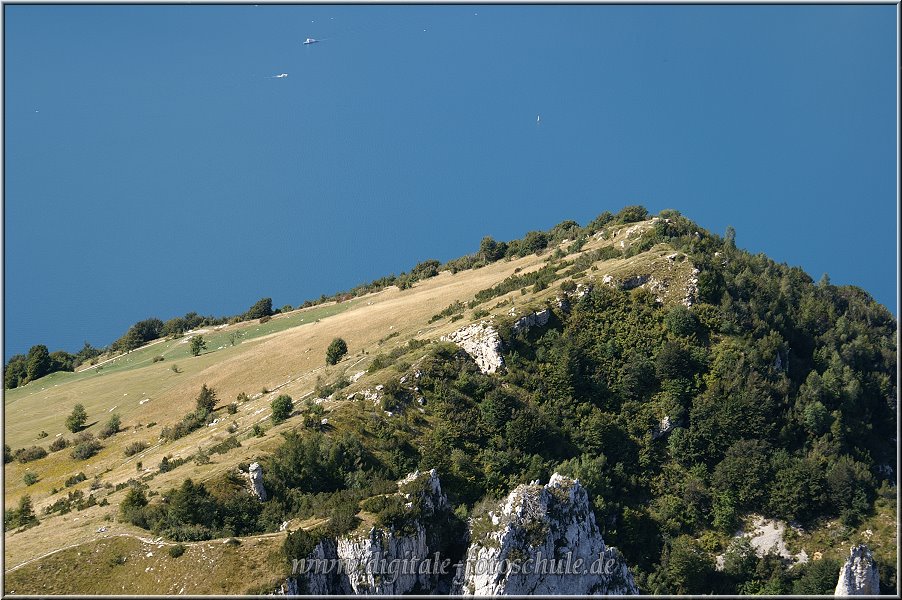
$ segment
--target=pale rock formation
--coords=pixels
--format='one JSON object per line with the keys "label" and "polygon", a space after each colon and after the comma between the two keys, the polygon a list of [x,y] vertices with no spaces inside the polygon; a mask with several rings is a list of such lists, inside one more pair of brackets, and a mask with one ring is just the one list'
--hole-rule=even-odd
{"label": "pale rock formation", "polygon": [[652,439],[657,439],[666,435],[673,429],[674,425],[669,416],[665,415],[659,422],[654,430],[652,434]]}
{"label": "pale rock formation", "polygon": [[497,372],[505,364],[501,355],[502,345],[501,339],[496,329],[490,324],[482,322],[466,326],[442,338],[442,340],[452,341],[473,358],[482,373],[489,374]]}
{"label": "pale rock formation", "polygon": [[[452,592],[467,595],[502,595],[525,594],[550,595],[568,594],[581,595],[609,594],[614,595],[637,594],[638,589],[622,556],[615,548],[606,547],[595,521],[586,490],[577,481],[555,473],[547,485],[521,485],[512,492],[498,512],[490,512],[473,523],[473,537],[458,585]],[[518,560],[521,569],[504,568]]]}
{"label": "pale rock formation", "polygon": [[879,574],[877,565],[868,547],[864,544],[853,546],[850,551],[850,556],[841,568],[835,592],[835,596],[868,595],[876,595],[880,594]]}
{"label": "pale rock formation", "polygon": [[667,283],[659,280],[652,276],[649,276],[648,280],[641,286],[651,291],[656,297],[656,301],[660,303],[664,303],[664,296],[668,288]]}
{"label": "pale rock formation", "polygon": [[526,332],[533,326],[543,327],[547,324],[552,312],[548,308],[531,313],[520,318],[512,325],[512,333]]}
{"label": "pale rock formation", "polygon": [[681,303],[685,306],[690,307],[697,301],[698,293],[698,280],[699,268],[693,268],[691,274],[686,283],[686,293]]}
{"label": "pale rock formation", "polygon": [[[319,542],[307,559],[312,566],[306,575],[288,578],[295,590],[302,589],[302,593],[318,595],[353,594],[360,595],[397,595],[435,591],[438,575],[415,568],[402,568],[400,562],[396,562],[393,572],[392,561],[407,561],[407,565],[417,565],[433,556],[437,549],[429,546],[429,533],[421,519],[413,522],[413,532],[409,534],[373,527],[366,535],[352,534],[337,539],[325,538]],[[410,501],[407,506],[412,508],[415,493],[421,517],[426,519],[451,508],[443,491],[435,469],[426,473],[414,472],[398,482],[399,494]],[[325,565],[328,560],[339,566],[326,573],[324,568],[317,569],[316,564]]]}
{"label": "pale rock formation", "polygon": [[[746,531],[741,530],[737,531],[734,537],[739,538],[746,537],[757,556],[762,557],[769,553],[773,553],[792,563],[792,566],[809,562],[809,556],[804,548],[797,554],[793,555],[788,548],[785,541],[785,535],[787,523],[777,519],[768,519],[760,515],[751,514],[750,530]],[[720,554],[716,558],[718,571],[723,568],[724,554]],[[797,533],[801,533],[801,529],[797,525],[789,525]],[[814,553],[817,560],[818,553]]]}
{"label": "pale rock formation", "polygon": [[[420,510],[419,517],[405,533],[373,527],[366,535],[352,534],[337,539],[323,538],[306,559],[310,567],[287,580],[275,593],[324,595],[345,594],[367,595],[430,594],[508,595],[525,593],[544,594],[637,594],[638,590],[622,555],[614,548],[606,547],[596,524],[587,493],[578,481],[554,474],[547,485],[522,485],[512,492],[496,514],[489,512],[467,552],[465,567],[458,571],[456,580],[448,589],[449,579],[417,568],[397,569],[389,575],[379,568],[398,560],[414,564],[433,559],[440,550],[427,529],[431,518],[451,509],[434,469],[426,473],[414,472],[398,482],[399,492],[412,506],[415,500]],[[504,572],[489,575],[475,565],[498,565],[516,558],[531,559],[544,566],[517,574]],[[317,562],[336,561],[340,568],[316,571]],[[570,571],[565,567],[569,558]]]}
{"label": "pale rock formation", "polygon": [[403,572],[389,576],[378,572],[372,565],[389,564],[393,561],[409,559],[418,560],[426,559],[429,554],[426,542],[426,531],[422,524],[417,523],[415,535],[403,536],[374,527],[366,537],[352,537],[340,538],[337,542],[337,557],[343,560],[348,567],[348,584],[352,594],[363,595],[397,595],[406,594],[417,589],[427,589],[430,583],[429,575]]}
{"label": "pale rock formation", "polygon": [[253,494],[261,501],[266,501],[268,496],[263,483],[263,474],[262,467],[256,462],[249,465],[248,476]]}

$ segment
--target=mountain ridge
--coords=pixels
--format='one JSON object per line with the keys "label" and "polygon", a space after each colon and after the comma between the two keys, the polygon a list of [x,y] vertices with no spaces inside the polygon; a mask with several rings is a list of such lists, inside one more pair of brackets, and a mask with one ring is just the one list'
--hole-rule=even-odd
{"label": "mountain ridge", "polygon": [[[72,461],[68,448],[31,461],[6,464],[7,512],[29,493],[41,524],[7,536],[6,563],[19,565],[58,544],[48,527],[97,545],[100,530],[182,536],[240,537],[299,527],[340,527],[360,519],[391,520],[391,514],[351,509],[415,467],[437,468],[457,510],[466,517],[487,497],[560,470],[589,483],[597,523],[622,551],[643,591],[736,591],[735,575],[710,568],[716,590],[676,569],[673,554],[688,557],[681,568],[706,570],[705,534],[726,550],[730,531],[748,510],[761,509],[773,516],[810,520],[811,537],[839,517],[852,536],[895,511],[882,491],[895,469],[885,420],[894,414],[895,319],[858,288],[816,284],[804,272],[737,249],[732,237],[713,236],[673,210],[652,218],[633,206],[582,227],[559,227],[554,235],[528,234],[513,252],[485,239],[478,254],[441,265],[420,262],[420,274],[350,299],[207,328],[208,350],[192,358],[186,336],[138,347],[91,371],[53,373],[5,393],[6,438],[18,449],[66,436],[62,420],[71,404],[84,402],[95,434],[113,411],[122,416],[123,430],[104,440],[99,453],[86,461]],[[153,525],[165,509],[155,496],[171,494],[188,476],[205,487],[178,492],[210,499],[211,517],[173,528]],[[488,374],[454,344],[440,341],[478,322],[497,330],[503,365]],[[153,436],[189,410],[202,383],[217,391],[220,403],[201,428],[173,441]],[[250,504],[234,470],[261,459],[269,502]],[[271,424],[269,403],[283,393],[295,398],[295,413],[283,424]],[[349,354],[334,366],[323,363],[327,344],[337,336],[348,340]],[[805,566],[772,584],[792,588],[813,572]],[[132,493],[143,495],[148,508],[123,513],[123,500]],[[773,500],[743,482],[748,479],[780,487]],[[890,549],[876,545],[881,577],[896,578],[884,565]],[[79,469],[89,472],[83,484],[63,485]],[[135,440],[148,447],[129,457],[121,454]],[[33,564],[14,571],[24,582]],[[22,483],[28,471],[37,473],[37,483]],[[266,567],[274,581],[284,565]],[[314,479],[294,472],[302,463]],[[478,255],[496,258],[477,267]],[[479,450],[491,447],[502,462]],[[167,456],[172,468],[154,467]],[[74,489],[84,497],[66,500]],[[744,464],[734,457],[758,457]]]}

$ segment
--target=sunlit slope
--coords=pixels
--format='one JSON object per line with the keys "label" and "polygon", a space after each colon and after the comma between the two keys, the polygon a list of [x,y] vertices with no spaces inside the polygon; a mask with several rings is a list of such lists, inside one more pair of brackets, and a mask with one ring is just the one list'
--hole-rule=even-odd
{"label": "sunlit slope", "polygon": [[[41,525],[6,537],[5,557],[8,568],[77,542],[103,538],[100,526],[124,528],[114,520],[124,492],[114,487],[138,476],[153,476],[147,482],[156,493],[178,485],[186,478],[205,481],[270,452],[281,441],[278,432],[299,427],[297,417],[271,429],[261,438],[250,431],[257,422],[269,428],[270,402],[279,394],[290,394],[296,401],[312,396],[318,378],[325,383],[364,372],[375,355],[406,344],[410,339],[436,339],[476,319],[474,309],[499,317],[540,307],[561,295],[560,281],[537,293],[531,286],[498,295],[463,311],[461,319],[432,318],[454,302],[469,303],[479,291],[495,286],[509,277],[540,269],[552,260],[552,251],[451,274],[448,270],[404,290],[393,287],[345,303],[320,306],[276,316],[268,323],[247,322],[202,332],[209,348],[196,358],[189,353],[188,337],[156,342],[93,369],[72,373],[56,373],[9,392],[5,395],[6,441],[13,449],[35,445],[46,447],[60,434],[72,439],[63,422],[76,402],[85,405],[89,418],[87,431],[96,433],[114,411],[122,417],[122,432],[103,441],[104,448],[95,456],[81,462],[70,457],[71,447],[26,464],[13,461],[5,466],[5,507],[14,509],[24,492],[32,497]],[[673,249],[661,244],[632,257],[597,261],[578,281],[601,283],[606,274],[622,281],[638,273],[670,281],[662,300],[679,301],[693,272],[690,262],[675,259]],[[215,389],[219,399],[216,416],[220,421],[172,442],[160,442],[160,431],[194,409],[196,397],[203,383]],[[44,516],[40,510],[78,488],[87,495],[95,478],[108,488],[95,491],[97,498],[106,498],[110,505],[59,515]],[[234,421],[241,447],[213,456],[207,465],[190,461],[172,471],[160,474],[157,467],[164,456],[188,457],[230,436],[225,427]],[[627,245],[652,223],[648,221],[615,230],[612,238],[592,238],[579,252],[565,256],[568,262],[607,245]],[[349,353],[337,366],[325,365],[326,347],[337,336],[348,343]],[[364,374],[347,392],[378,384],[384,373]],[[251,398],[232,416],[224,408],[242,392]],[[138,440],[149,448],[131,457],[124,456],[125,447]],[[82,471],[88,480],[66,489],[65,479]],[[343,395],[324,404],[328,413],[341,408]],[[22,480],[27,470],[38,474],[39,481],[27,487]]]}

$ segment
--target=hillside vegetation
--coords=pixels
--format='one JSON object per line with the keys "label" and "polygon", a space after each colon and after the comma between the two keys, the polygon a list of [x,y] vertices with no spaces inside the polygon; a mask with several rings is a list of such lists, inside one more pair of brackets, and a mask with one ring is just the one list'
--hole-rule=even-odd
{"label": "hillside vegetation", "polygon": [[[896,320],[860,288],[813,281],[804,271],[737,249],[733,230],[721,239],[672,210],[651,219],[642,207],[628,207],[616,214],[605,213],[584,227],[572,221],[506,243],[484,238],[477,253],[443,264],[427,260],[400,277],[388,277],[281,314],[260,314],[159,337],[118,356],[111,349],[90,369],[56,372],[19,384],[5,394],[7,459],[5,479],[7,589],[20,593],[124,591],[137,593],[176,589],[184,572],[157,568],[158,578],[55,581],[51,589],[35,573],[42,563],[61,570],[63,552],[40,557],[70,545],[106,558],[92,562],[92,573],[125,573],[141,560],[133,535],[187,544],[186,560],[211,539],[238,537],[246,541],[227,550],[246,563],[252,539],[307,546],[320,537],[381,525],[404,528],[403,510],[387,494],[411,470],[436,468],[460,524],[521,483],[547,479],[555,471],[578,478],[590,494],[605,542],[619,547],[645,593],[830,593],[849,543],[867,541],[879,562],[882,586],[895,591]],[[800,565],[774,554],[758,555],[733,534],[758,514],[793,524],[789,546],[816,558]],[[489,375],[445,336],[472,322],[499,332],[504,366]],[[268,499],[262,503],[249,493],[245,474],[253,461],[261,463]],[[262,583],[274,587],[289,565],[277,548],[271,549]],[[88,413],[83,432],[69,433],[64,422],[77,403]],[[260,591],[225,575],[223,592]],[[203,335],[207,347],[193,357],[189,341]],[[134,553],[123,565],[112,565],[108,553]],[[457,544],[460,528],[447,527],[449,547]],[[95,452],[80,460],[74,451],[86,444]],[[340,338],[346,353],[326,350]],[[120,416],[120,427],[108,426],[112,414]]]}

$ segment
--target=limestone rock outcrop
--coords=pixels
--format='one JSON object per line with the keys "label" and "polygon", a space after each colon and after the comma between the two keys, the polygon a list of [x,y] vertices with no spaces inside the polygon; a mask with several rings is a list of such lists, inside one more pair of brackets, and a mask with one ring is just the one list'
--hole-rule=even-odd
{"label": "limestone rock outcrop", "polygon": [[471,525],[471,544],[468,549],[463,573],[454,592],[466,595],[506,595],[523,594],[558,595],[639,594],[638,589],[622,556],[616,549],[605,545],[595,520],[586,490],[577,481],[555,473],[547,485],[521,485],[514,490],[499,509],[477,518]]}
{"label": "limestone rock outcrop", "polygon": [[[281,586],[281,593],[325,595],[452,594],[479,595],[544,594],[637,594],[638,590],[622,555],[614,548],[606,546],[597,527],[586,490],[575,480],[554,473],[547,485],[519,485],[498,509],[471,521],[470,544],[463,557],[465,537],[455,537],[448,546],[447,516],[453,516],[436,471],[414,472],[398,482],[398,491],[408,508],[416,506],[416,517],[400,530],[371,527],[367,533],[321,539],[306,560],[314,566],[292,577]],[[448,571],[434,569],[438,556],[452,564]],[[316,561],[340,566],[324,572],[315,568]],[[414,566],[384,571],[392,562]],[[516,572],[507,567],[517,560],[524,567]],[[457,543],[458,550],[447,553]]]}
{"label": "limestone rock outcrop", "polygon": [[[414,472],[398,482],[399,493],[407,502],[408,509],[416,504],[418,513],[407,533],[372,526],[366,535],[352,534],[335,539],[325,538],[319,542],[307,560],[314,566],[304,575],[292,578],[294,583],[287,585],[308,594],[321,595],[349,594],[356,595],[393,595],[434,592],[438,585],[438,574],[431,569],[425,571],[411,566],[419,565],[431,558],[438,549],[430,546],[430,534],[424,521],[450,508],[435,469],[426,473]],[[324,565],[330,562],[341,567],[325,572],[317,572],[316,563]]]}
{"label": "limestone rock outcrop", "polygon": [[266,501],[268,497],[263,481],[263,474],[262,467],[257,463],[255,462],[250,465],[248,471],[248,477],[253,494],[261,501]]}
{"label": "limestone rock outcrop", "polygon": [[876,595],[880,594],[879,574],[877,565],[868,547],[864,544],[853,546],[850,551],[850,556],[840,570],[838,581],[835,590],[835,596],[870,595]]}
{"label": "limestone rock outcrop", "polygon": [[699,290],[699,281],[698,276],[700,272],[699,269],[693,267],[692,271],[687,281],[685,289],[685,295],[681,302],[685,306],[690,307],[697,302]]}
{"label": "limestone rock outcrop", "polygon": [[482,373],[487,374],[495,373],[505,364],[501,354],[502,344],[500,336],[494,326],[485,322],[481,322],[466,326],[442,338],[442,340],[452,341],[473,358]]}
{"label": "limestone rock outcrop", "polygon": [[533,312],[520,318],[513,323],[512,330],[513,333],[525,332],[534,327],[544,327],[548,322],[552,312],[547,308],[540,311]]}

